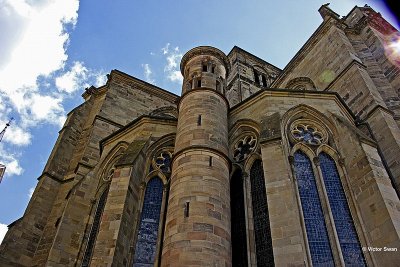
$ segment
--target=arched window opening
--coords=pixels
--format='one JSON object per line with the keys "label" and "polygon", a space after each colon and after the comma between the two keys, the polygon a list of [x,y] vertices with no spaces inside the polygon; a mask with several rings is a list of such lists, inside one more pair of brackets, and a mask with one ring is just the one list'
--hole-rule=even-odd
{"label": "arched window opening", "polygon": [[145,193],[137,239],[135,249],[134,261],[133,266],[152,266],[156,258],[156,254],[160,216],[163,192],[163,183],[159,177],[155,177],[148,182]]}
{"label": "arched window opening", "polygon": [[232,266],[235,267],[248,266],[247,259],[247,240],[246,233],[245,210],[243,180],[242,172],[238,170],[234,172],[230,184],[231,211],[231,227],[232,249]]}
{"label": "arched window opening", "polygon": [[266,87],[267,85],[267,80],[265,76],[266,75],[262,75],[262,86]]}
{"label": "arched window opening", "polygon": [[101,217],[104,209],[107,198],[109,187],[107,187],[103,192],[100,197],[98,201],[91,230],[89,236],[88,241],[84,255],[81,266],[84,267],[89,266],[93,251],[96,239],[99,229],[101,221]]}
{"label": "arched window opening", "polygon": [[335,225],[344,261],[346,265],[359,266],[366,266],[366,264],[361,248],[356,231],[347,202],[346,198],[334,160],[327,154],[324,152],[319,155],[320,165],[326,190]]}
{"label": "arched window opening", "polygon": [[273,266],[274,263],[270,225],[268,210],[266,190],[264,177],[262,164],[261,160],[256,160],[253,164],[250,171],[251,192],[252,200],[252,204],[254,223],[254,228],[256,247],[256,252],[257,266]]}
{"label": "arched window opening", "polygon": [[298,190],[300,197],[307,237],[312,262],[314,266],[334,266],[334,262],[325,221],[318,193],[317,186],[311,162],[307,155],[301,151],[296,151],[294,155],[294,167],[297,180]]}

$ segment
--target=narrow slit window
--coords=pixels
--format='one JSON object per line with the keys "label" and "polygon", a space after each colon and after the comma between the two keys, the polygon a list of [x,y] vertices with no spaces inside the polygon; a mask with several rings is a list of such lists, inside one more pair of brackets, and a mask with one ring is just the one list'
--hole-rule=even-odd
{"label": "narrow slit window", "polygon": [[207,65],[205,64],[203,64],[202,68],[203,72],[207,72]]}
{"label": "narrow slit window", "polygon": [[262,75],[262,82],[264,87],[268,86],[267,85],[267,83],[265,75]]}
{"label": "narrow slit window", "polygon": [[254,70],[254,74],[255,82],[256,84],[260,84],[259,76],[257,72],[257,71]]}
{"label": "narrow slit window", "polygon": [[215,73],[215,66],[212,66],[212,71],[210,72]]}
{"label": "narrow slit window", "polygon": [[202,120],[202,115],[198,115],[197,125],[200,126],[201,126]]}
{"label": "narrow slit window", "polygon": [[200,78],[197,82],[197,87],[201,87],[201,80]]}
{"label": "narrow slit window", "polygon": [[210,156],[209,159],[209,166],[211,167],[213,163],[212,156]]}
{"label": "narrow slit window", "polygon": [[184,215],[186,218],[189,217],[189,203],[191,202],[185,202]]}

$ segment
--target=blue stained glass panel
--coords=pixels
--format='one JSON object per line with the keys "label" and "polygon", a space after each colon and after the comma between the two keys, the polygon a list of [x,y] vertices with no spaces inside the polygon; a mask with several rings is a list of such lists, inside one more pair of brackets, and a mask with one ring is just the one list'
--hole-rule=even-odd
{"label": "blue stained glass panel", "polygon": [[316,183],[310,159],[302,151],[297,151],[294,155],[294,162],[295,172],[298,184],[298,189],[302,207],[307,236],[312,262],[314,266],[334,266],[334,262],[327,231]]}
{"label": "blue stained glass panel", "polygon": [[152,179],[147,183],[139,228],[135,252],[133,266],[138,267],[153,266],[155,260],[159,225],[161,208],[163,191],[163,184],[160,178],[157,177]]}
{"label": "blue stained glass panel", "polygon": [[335,162],[327,153],[321,153],[319,156],[320,164],[329,201],[335,224],[337,234],[346,266],[366,266],[366,264],[360,245],[354,225],[343,188],[340,179]]}

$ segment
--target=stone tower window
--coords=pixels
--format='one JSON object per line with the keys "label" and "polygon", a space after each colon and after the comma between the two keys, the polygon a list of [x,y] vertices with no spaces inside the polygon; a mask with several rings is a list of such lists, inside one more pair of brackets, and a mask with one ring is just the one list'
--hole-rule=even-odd
{"label": "stone tower window", "polygon": [[101,217],[104,209],[107,198],[109,187],[107,187],[103,192],[100,197],[98,201],[91,230],[90,231],[88,241],[83,258],[82,263],[82,267],[90,266],[90,261],[92,256],[93,250],[100,225],[101,221]]}
{"label": "stone tower window", "polygon": [[205,72],[207,72],[207,64],[205,64],[203,63],[202,67],[202,71]]}
{"label": "stone tower window", "polygon": [[158,231],[160,220],[160,216],[163,192],[163,183],[159,177],[154,177],[147,183],[141,215],[135,250],[133,266],[151,266],[154,264],[155,260],[157,245],[158,235]]}
{"label": "stone tower window", "polygon": [[254,225],[254,229],[256,248],[256,252],[257,266],[274,266],[274,262],[272,242],[268,209],[267,200],[266,190],[264,178],[263,169],[261,160],[256,160],[253,164],[250,171],[250,179],[251,189],[252,205]]}
{"label": "stone tower window", "polygon": [[265,88],[267,85],[267,81],[265,75],[262,75],[262,84]]}
{"label": "stone tower window", "polygon": [[254,74],[255,82],[258,86],[260,83],[260,81],[259,76],[256,70],[254,70]]}
{"label": "stone tower window", "polygon": [[210,72],[215,73],[215,66],[212,66],[212,70],[211,68],[212,71]]}
{"label": "stone tower window", "polygon": [[197,82],[197,87],[200,88],[201,86],[201,79],[198,79]]}

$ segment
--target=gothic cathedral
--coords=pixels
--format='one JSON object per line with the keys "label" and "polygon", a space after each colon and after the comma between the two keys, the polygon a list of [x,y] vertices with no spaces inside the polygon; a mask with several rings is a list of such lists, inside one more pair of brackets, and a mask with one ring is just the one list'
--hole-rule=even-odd
{"label": "gothic cathedral", "polygon": [[226,55],[217,48],[206,46],[194,47],[183,56],[180,67],[183,78],[181,97],[117,70],[111,71],[105,86],[87,88],[83,94],[84,102],[69,113],[23,217],[12,223],[0,249],[0,266],[219,266],[398,266],[400,260],[400,54],[392,47],[394,42],[400,43],[400,33],[369,6],[353,8],[347,16],[340,17],[325,4],[319,9],[323,22],[283,70],[236,46]]}

